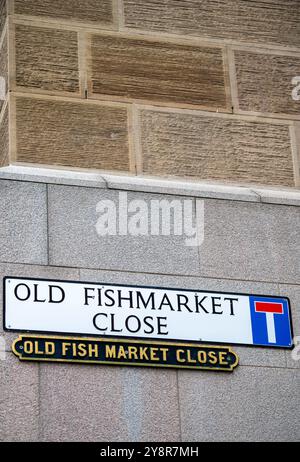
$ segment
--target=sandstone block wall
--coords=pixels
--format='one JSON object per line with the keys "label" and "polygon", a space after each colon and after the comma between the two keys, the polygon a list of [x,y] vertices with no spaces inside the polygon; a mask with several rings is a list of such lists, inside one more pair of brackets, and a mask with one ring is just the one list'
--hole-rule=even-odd
{"label": "sandstone block wall", "polygon": [[299,187],[299,152],[300,100],[295,99],[296,77],[300,75],[300,4],[298,0],[247,1],[241,0],[188,0],[179,2],[174,0],[94,0],[64,1],[0,0],[0,75],[6,86],[0,102],[0,135],[3,140],[0,149],[0,165],[17,164],[53,166],[127,173],[133,175],[170,176],[246,184]]}

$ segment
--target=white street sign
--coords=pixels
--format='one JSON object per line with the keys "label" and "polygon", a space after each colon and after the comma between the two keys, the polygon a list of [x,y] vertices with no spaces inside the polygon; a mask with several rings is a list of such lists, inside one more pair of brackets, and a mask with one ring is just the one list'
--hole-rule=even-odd
{"label": "white street sign", "polygon": [[84,335],[166,339],[202,342],[291,347],[292,337],[289,300],[283,297],[241,294],[205,291],[202,287],[195,290],[110,284],[61,281],[5,277],[4,282],[4,329],[9,330],[35,332],[62,333]]}

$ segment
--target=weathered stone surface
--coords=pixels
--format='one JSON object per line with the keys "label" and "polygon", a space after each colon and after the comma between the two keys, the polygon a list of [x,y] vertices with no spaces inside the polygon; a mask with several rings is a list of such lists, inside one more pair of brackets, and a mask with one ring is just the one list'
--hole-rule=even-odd
{"label": "weathered stone surface", "polygon": [[[174,232],[174,219],[170,217],[170,235],[151,234],[151,220],[146,217],[151,208],[151,201],[168,200],[167,204],[174,200],[178,201],[183,210],[182,198],[174,196],[168,197],[156,194],[128,193],[127,198],[115,191],[92,188],[69,187],[49,185],[49,229],[50,261],[51,265],[93,268],[100,268],[129,271],[183,274],[198,274],[198,247],[186,245],[188,236],[184,234],[178,236]],[[101,216],[105,215],[105,211],[102,207],[106,204],[111,211],[114,205],[117,212],[116,232],[110,226],[105,235],[97,234],[97,224]],[[124,213],[117,213],[123,202],[132,206],[142,206],[141,211],[147,210],[143,216],[142,220],[146,225],[141,224],[141,229],[136,231],[133,221],[135,214],[128,210],[128,226],[123,222]],[[190,218],[195,226],[193,209]],[[193,208],[193,199],[189,198],[189,203]],[[140,201],[133,204],[133,200]]]}
{"label": "weathered stone surface", "polygon": [[0,360],[0,386],[1,390],[0,397],[0,441],[5,442],[30,442],[38,440],[39,430],[39,388],[38,365],[33,363],[22,363],[11,353],[6,353],[6,360]]}
{"label": "weathered stone surface", "polygon": [[234,40],[264,44],[285,45],[296,47],[300,45],[300,6],[298,0],[260,0],[256,1],[232,0],[223,1],[217,0],[208,0],[200,2],[196,0],[183,1],[173,0],[124,0],[125,20],[125,25],[129,27],[151,31],[163,32],[197,36],[201,37]]}
{"label": "weathered stone surface", "polygon": [[19,87],[38,89],[46,91],[59,91],[79,94],[78,44],[77,33],[69,30],[57,29],[17,24],[15,26],[15,38],[16,72],[15,83]]}
{"label": "weathered stone surface", "polygon": [[206,47],[200,47],[142,39],[135,39],[111,36],[91,35],[91,71],[90,80],[91,94],[121,96],[127,98],[155,101],[167,103],[193,104],[228,110],[231,106],[229,101],[226,101],[222,50],[218,48]]}
{"label": "weathered stone surface", "polygon": [[298,441],[300,436],[300,426],[296,410],[299,410],[300,402],[299,393],[295,392],[299,388],[300,374],[298,370],[274,368],[246,367],[240,366],[231,374],[222,373],[214,374],[198,374],[194,372],[179,372],[179,393],[181,417],[182,441],[273,441]]}
{"label": "weathered stone surface", "polygon": [[41,367],[41,439],[45,441],[178,441],[180,437],[177,385],[176,371],[151,370],[144,368],[129,368],[94,366],[48,364]]}
{"label": "weathered stone surface", "polygon": [[234,52],[237,77],[239,109],[246,111],[251,111],[267,113],[284,114],[292,116],[300,116],[300,106],[299,101],[294,101],[292,97],[292,91],[294,87],[292,83],[293,78],[300,74],[300,56],[285,56],[281,55],[240,51]]}
{"label": "weathered stone surface", "polygon": [[[65,185],[104,188],[106,189],[107,185],[102,173],[93,171],[88,171],[61,169],[42,167],[30,166],[26,165],[9,166],[5,169],[0,170],[0,179],[23,181],[26,182],[31,182],[53,184],[61,184]],[[300,192],[299,194],[299,204],[300,202]]]}
{"label": "weathered stone surface", "polygon": [[5,34],[0,51],[0,113],[4,103],[4,102],[6,98],[8,90],[8,57],[7,38],[7,34]]}
{"label": "weathered stone surface", "polygon": [[290,300],[291,308],[291,312],[293,328],[294,338],[294,344],[297,346],[292,350],[287,350],[286,355],[287,367],[300,369],[300,285],[290,285],[280,284],[280,294],[284,296],[288,296]]}
{"label": "weathered stone surface", "polygon": [[0,261],[4,262],[38,264],[46,264],[48,256],[47,247],[47,215],[46,192],[46,186],[40,184],[1,180],[0,185]]}
{"label": "weathered stone surface", "polygon": [[63,2],[60,0],[14,0],[14,13],[19,14],[40,17],[44,19],[49,19],[90,23],[99,26],[112,25],[113,21],[113,4],[112,0],[64,0]]}
{"label": "weathered stone surface", "polygon": [[[259,201],[259,197],[252,189],[241,186],[224,185],[220,184],[195,181],[189,181],[174,179],[147,177],[145,175],[137,176],[120,176],[113,174],[102,174],[107,183],[109,189],[146,192],[180,196],[196,197],[201,198],[211,198],[257,202]],[[291,200],[300,205],[300,194],[295,191],[294,196],[291,191]],[[285,199],[283,194],[282,200],[289,201],[289,195]],[[280,191],[277,198],[279,204],[280,202]]]}
{"label": "weathered stone surface", "polygon": [[284,190],[279,188],[265,189],[259,188],[255,188],[254,192],[259,196],[261,202],[266,203],[282,205],[291,205],[299,207],[300,205],[300,192],[298,189],[294,189]]}
{"label": "weathered stone surface", "polygon": [[219,200],[205,200],[204,221],[205,225],[204,234],[204,241],[199,250],[201,275],[212,277],[239,279],[245,279],[257,281],[269,281],[296,284],[300,281],[300,248],[299,244],[300,224],[300,218],[299,207],[225,201]]}
{"label": "weathered stone surface", "polygon": [[81,102],[59,101],[44,98],[16,97],[17,148],[16,159],[21,162],[87,168],[96,168],[110,170],[128,171],[130,167],[129,162],[129,155],[127,125],[127,109],[123,107]]}
{"label": "weathered stone surface", "polygon": [[0,0],[0,38],[3,31],[7,16],[6,1],[8,0]]}
{"label": "weathered stone surface", "polygon": [[142,164],[142,171],[147,174],[189,177],[204,179],[275,185],[294,186],[293,166],[290,142],[289,127],[281,124],[258,122],[252,122],[242,119],[230,117],[211,117],[204,115],[194,115],[181,112],[165,112],[141,110],[142,148],[143,159]]}
{"label": "weathered stone surface", "polygon": [[7,165],[9,160],[9,125],[8,110],[8,106],[7,106],[0,120],[0,167]]}

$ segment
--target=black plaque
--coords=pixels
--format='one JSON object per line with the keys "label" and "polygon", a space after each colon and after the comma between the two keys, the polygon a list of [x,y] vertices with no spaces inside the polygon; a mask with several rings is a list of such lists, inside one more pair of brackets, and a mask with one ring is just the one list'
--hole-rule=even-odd
{"label": "black plaque", "polygon": [[176,368],[202,370],[231,371],[238,365],[238,357],[230,347],[224,346],[167,342],[134,340],[130,339],[70,337],[58,336],[34,336],[25,334],[20,336],[13,342],[13,352],[22,361],[42,361],[74,363],[135,366]]}

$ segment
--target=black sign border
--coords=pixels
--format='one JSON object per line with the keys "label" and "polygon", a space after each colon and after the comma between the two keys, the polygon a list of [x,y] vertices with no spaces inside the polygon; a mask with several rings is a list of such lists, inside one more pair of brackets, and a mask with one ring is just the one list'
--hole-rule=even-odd
{"label": "black sign border", "polygon": [[[293,322],[292,318],[291,305],[289,297],[276,295],[254,294],[235,292],[203,290],[156,286],[137,285],[99,282],[83,281],[65,280],[42,278],[27,277],[5,276],[3,280],[3,330],[7,332],[33,333],[40,334],[66,335],[82,337],[95,337],[95,334],[89,334],[64,332],[32,330],[16,329],[10,329],[6,327],[6,303],[5,284],[8,279],[17,280],[15,279],[21,280],[62,283],[81,284],[91,284],[97,286],[105,285],[112,287],[140,288],[149,289],[157,289],[169,291],[180,291],[217,294],[249,296],[284,299],[288,301],[288,308],[292,341],[294,337]],[[247,347],[252,348],[264,348],[278,350],[282,349],[287,350],[291,350],[295,347],[294,343],[290,346],[251,345],[242,343],[226,342],[201,341],[171,339],[169,338],[165,340],[163,338],[151,337],[152,340],[165,342],[169,341],[180,342],[187,342],[196,344],[211,345],[230,345]],[[98,338],[104,338],[108,337],[118,339],[122,338],[130,340],[131,339],[135,339],[140,341],[147,340],[145,337],[132,337],[107,335],[99,335]]]}
{"label": "black sign border", "polygon": [[[12,351],[20,361],[45,362],[72,363],[89,365],[120,366],[155,367],[173,369],[181,369],[201,371],[232,372],[239,364],[239,355],[232,350],[231,346],[221,344],[219,345],[213,344],[200,344],[179,342],[165,341],[154,343],[150,340],[141,341],[137,339],[117,338],[111,337],[81,337],[58,335],[53,336],[43,335],[31,335],[21,334],[13,342],[12,347]],[[111,361],[95,361],[91,360],[87,361],[83,359],[79,360],[55,358],[42,358],[33,357],[21,358],[15,347],[18,342],[22,340],[22,337],[28,338],[33,340],[37,339],[62,340],[78,340],[87,341],[108,342],[112,340],[113,342],[126,343],[126,341],[137,344],[145,344],[156,347],[160,343],[163,345],[167,345],[177,347],[184,347],[201,348],[201,345],[205,348],[218,349],[216,348],[226,349],[235,357],[235,361],[229,368],[196,366],[189,366],[169,364],[153,363],[124,362]]]}

